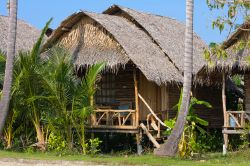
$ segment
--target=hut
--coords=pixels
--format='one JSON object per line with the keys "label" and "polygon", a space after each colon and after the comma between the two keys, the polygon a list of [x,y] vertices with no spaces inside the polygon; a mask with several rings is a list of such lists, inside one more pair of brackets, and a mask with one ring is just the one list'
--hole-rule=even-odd
{"label": "hut", "polygon": [[[209,82],[217,83],[221,85],[222,89],[222,100],[224,120],[223,128],[222,132],[224,136],[224,154],[228,146],[229,140],[229,134],[241,134],[247,132],[243,129],[246,127],[246,121],[250,121],[250,63],[249,59],[250,53],[250,19],[236,29],[236,31],[232,33],[228,39],[222,43],[221,48],[223,50],[226,52],[227,58],[217,57],[216,55],[211,57],[212,61],[215,63],[212,67],[207,65],[204,66],[202,70],[199,71],[197,75],[198,75],[199,79],[205,79],[210,80]],[[227,79],[236,74],[238,74],[242,76],[244,80],[244,90],[243,94],[244,94],[243,98],[244,104],[242,110],[231,110],[227,107],[227,103],[232,101],[227,101],[226,90],[233,87],[226,83]]]}
{"label": "hut", "polygon": [[[16,52],[23,51],[27,51],[31,49],[37,40],[40,35],[40,30],[28,24],[22,20],[18,20],[17,23],[17,28],[16,47]],[[7,52],[7,39],[9,22],[8,19],[10,19],[6,16],[0,16],[0,34],[1,38],[0,43],[0,50],[5,53]]]}
{"label": "hut", "polygon": [[[101,14],[94,13],[83,11],[73,14],[63,21],[47,41],[43,48],[48,49],[56,45],[60,45],[70,50],[75,58],[75,64],[78,69],[83,68],[96,63],[102,62],[106,62],[106,70],[102,75],[102,79],[99,85],[100,88],[95,97],[95,101],[97,108],[91,118],[88,130],[92,132],[108,132],[131,133],[139,134],[141,127],[151,139],[152,135],[147,131],[155,131],[159,138],[162,126],[164,127],[162,120],[173,117],[177,113],[172,110],[174,105],[178,103],[183,77],[183,66],[185,25],[173,19],[166,17],[153,15],[114,5]],[[200,99],[210,102],[213,106],[213,110],[207,110],[204,108],[199,108],[198,114],[202,117],[210,121],[210,127],[221,127],[223,122],[221,104],[221,100],[217,100],[214,96],[220,95],[220,88],[204,86],[197,84],[193,90],[193,94]],[[193,75],[196,75],[206,63],[203,59],[203,49],[207,47],[205,43],[194,33],[194,66]],[[151,140],[158,146],[154,139]]]}

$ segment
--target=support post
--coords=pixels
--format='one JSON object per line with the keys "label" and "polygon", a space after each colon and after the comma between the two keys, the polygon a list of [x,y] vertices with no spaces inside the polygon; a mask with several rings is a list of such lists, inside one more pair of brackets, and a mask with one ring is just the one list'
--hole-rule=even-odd
{"label": "support post", "polygon": [[[224,127],[223,126],[224,130],[227,130],[227,128],[224,128],[224,127],[227,127],[229,124],[228,124],[228,119],[227,119],[227,110],[226,110],[226,79],[225,79],[225,72],[224,71],[222,71],[222,105],[223,105],[223,117],[224,117]],[[223,144],[223,155],[225,155],[227,152],[228,143],[230,142],[228,141],[228,134],[223,134],[224,144]]]}
{"label": "support post", "polygon": [[136,114],[135,112],[136,116],[136,123],[135,123],[138,128],[139,124],[139,106],[138,91],[138,83],[136,75],[136,68],[134,68],[133,71],[134,84],[135,96],[135,106]]}
{"label": "support post", "polygon": [[140,155],[142,155],[142,151],[143,151],[141,143],[142,135],[142,133],[141,128],[138,134],[136,134],[137,151],[137,154]]}

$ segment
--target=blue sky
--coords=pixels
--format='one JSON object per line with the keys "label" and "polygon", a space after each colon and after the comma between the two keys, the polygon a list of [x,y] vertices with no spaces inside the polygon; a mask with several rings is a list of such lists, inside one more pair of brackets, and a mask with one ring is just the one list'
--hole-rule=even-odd
{"label": "blue sky", "polygon": [[[41,29],[49,18],[52,17],[54,18],[51,28],[56,28],[60,23],[64,19],[71,14],[78,11],[82,9],[83,10],[95,12],[101,12],[113,4],[116,4],[131,8],[138,10],[160,15],[171,17],[183,22],[185,22],[185,0],[19,0],[18,17],[38,28]],[[195,7],[194,28],[195,32],[207,43],[214,42],[221,42],[227,37],[228,33],[224,31],[221,35],[218,30],[212,30],[211,23],[215,16],[212,12],[211,13],[206,5],[206,0],[195,0]],[[6,4],[7,0],[0,0],[0,15],[6,15]]]}

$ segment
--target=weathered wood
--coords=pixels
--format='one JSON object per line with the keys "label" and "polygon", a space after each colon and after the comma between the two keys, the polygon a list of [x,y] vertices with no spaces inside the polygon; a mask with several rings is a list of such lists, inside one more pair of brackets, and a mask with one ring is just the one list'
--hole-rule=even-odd
{"label": "weathered wood", "polygon": [[138,91],[138,83],[136,75],[136,68],[134,68],[133,71],[134,87],[135,95],[135,103],[136,117],[136,121],[135,122],[136,126],[139,126],[139,106]]}
{"label": "weathered wood", "polygon": [[147,129],[145,125],[142,123],[141,122],[140,126],[148,137],[151,142],[153,143],[156,148],[160,148],[160,145],[159,144]]}

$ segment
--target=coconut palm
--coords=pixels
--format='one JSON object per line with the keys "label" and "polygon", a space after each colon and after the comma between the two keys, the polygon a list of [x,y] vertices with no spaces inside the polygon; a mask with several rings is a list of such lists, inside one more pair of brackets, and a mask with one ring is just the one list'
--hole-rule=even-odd
{"label": "coconut palm", "polygon": [[48,117],[47,118],[50,124],[50,128],[53,134],[63,136],[67,143],[69,149],[72,149],[73,145],[73,137],[72,128],[76,129],[76,134],[80,140],[80,144],[84,153],[85,149],[85,136],[84,127],[86,124],[86,119],[90,114],[93,108],[91,102],[92,97],[94,94],[96,89],[95,86],[96,81],[100,72],[103,68],[105,64],[97,64],[92,66],[87,70],[86,75],[82,78],[80,78],[75,75],[74,66],[73,62],[72,57],[65,49],[61,48],[54,48],[49,51],[49,59],[44,67],[45,77],[46,82],[48,91],[50,95],[46,97],[53,105],[53,110],[51,113],[52,116]]}
{"label": "coconut palm", "polygon": [[188,110],[190,98],[190,94],[192,81],[193,59],[193,0],[186,0],[186,26],[185,41],[185,45],[184,66],[184,74],[183,91],[182,102],[176,123],[174,128],[166,143],[162,144],[160,148],[155,150],[155,154],[157,155],[164,156],[173,156],[177,153],[178,149],[178,145],[182,135],[184,128],[186,120],[186,117],[188,113]]}
{"label": "coconut palm", "polygon": [[9,106],[11,95],[11,89],[13,73],[13,65],[15,53],[16,38],[17,20],[17,0],[10,0],[9,6],[10,10],[9,23],[8,37],[7,52],[7,58],[6,62],[5,75],[3,87],[3,95],[0,102],[0,136],[2,133],[3,129],[8,111],[9,110]]}
{"label": "coconut palm", "polygon": [[19,111],[26,111],[23,112],[32,123],[35,129],[39,147],[44,150],[45,149],[44,144],[45,144],[44,135],[42,129],[41,123],[40,123],[42,111],[46,110],[41,106],[45,104],[34,100],[33,101],[34,96],[37,96],[42,94],[45,95],[43,84],[44,83],[42,74],[40,71],[43,65],[43,61],[40,56],[40,49],[44,35],[49,25],[52,20],[50,20],[46,25],[37,41],[32,50],[28,52],[24,52],[20,53],[15,62],[14,75],[14,82],[12,86],[12,100],[17,103],[13,103],[16,105],[18,104]]}

